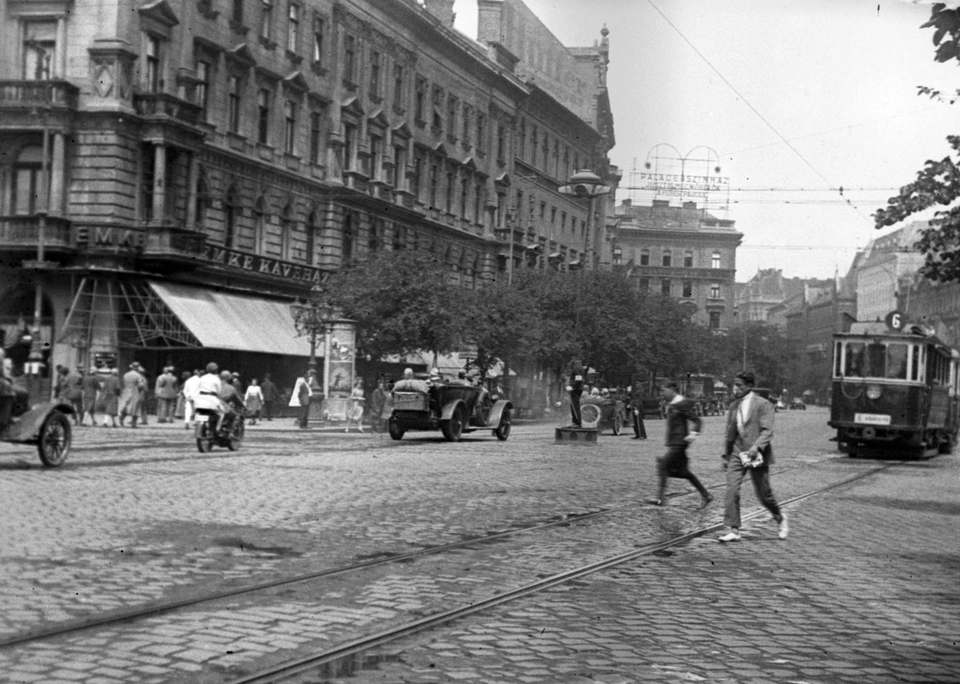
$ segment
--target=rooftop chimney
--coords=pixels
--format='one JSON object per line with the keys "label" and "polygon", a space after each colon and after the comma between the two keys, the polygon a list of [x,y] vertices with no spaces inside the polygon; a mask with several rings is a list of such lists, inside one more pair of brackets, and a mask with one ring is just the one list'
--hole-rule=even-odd
{"label": "rooftop chimney", "polygon": [[453,10],[454,4],[454,0],[424,0],[424,4],[428,12],[429,12],[439,19],[443,25],[449,28],[453,28],[455,17],[455,13]]}

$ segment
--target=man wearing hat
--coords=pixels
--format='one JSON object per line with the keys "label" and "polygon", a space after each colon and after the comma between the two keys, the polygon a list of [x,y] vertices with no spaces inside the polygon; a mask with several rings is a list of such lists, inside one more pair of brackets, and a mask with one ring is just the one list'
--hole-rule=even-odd
{"label": "man wearing hat", "polygon": [[86,416],[89,415],[91,426],[96,426],[95,412],[96,412],[98,400],[98,394],[101,388],[101,383],[96,366],[91,366],[88,373],[82,379],[82,403],[85,412],[81,418],[80,424],[84,424]]}
{"label": "man wearing hat", "polygon": [[120,426],[124,428],[124,420],[127,415],[131,417],[131,427],[136,429],[140,411],[142,394],[146,386],[144,376],[136,369],[140,366],[136,361],[129,365],[129,369],[122,377],[122,390],[119,403],[119,418]]}
{"label": "man wearing hat", "polygon": [[297,380],[289,402],[289,407],[299,407],[298,424],[301,429],[306,429],[308,424],[310,401],[314,391],[313,387],[316,382],[316,371],[313,369],[309,369],[305,376],[298,378]]}
{"label": "man wearing hat", "polygon": [[173,368],[168,366],[163,368],[163,373],[158,376],[155,383],[155,394],[157,401],[157,423],[173,423],[173,413],[178,392],[177,381],[173,372]]}

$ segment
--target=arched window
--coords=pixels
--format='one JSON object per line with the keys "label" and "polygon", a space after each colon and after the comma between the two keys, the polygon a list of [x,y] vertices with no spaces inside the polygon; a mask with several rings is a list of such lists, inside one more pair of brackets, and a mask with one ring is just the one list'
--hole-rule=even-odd
{"label": "arched window", "polygon": [[254,207],[254,252],[259,253],[263,252],[265,237],[265,202],[262,196],[256,200]]}
{"label": "arched window", "polygon": [[314,265],[316,262],[316,246],[319,228],[316,212],[311,212],[307,218],[305,242],[305,249],[304,260],[307,265]]}
{"label": "arched window", "polygon": [[286,260],[290,260],[292,235],[295,225],[294,213],[291,205],[288,204],[282,209],[280,225],[281,230],[280,239],[280,258]]}
{"label": "arched window", "polygon": [[237,222],[240,212],[240,208],[237,190],[233,185],[227,191],[224,203],[224,246],[228,248],[234,248],[237,231]]}

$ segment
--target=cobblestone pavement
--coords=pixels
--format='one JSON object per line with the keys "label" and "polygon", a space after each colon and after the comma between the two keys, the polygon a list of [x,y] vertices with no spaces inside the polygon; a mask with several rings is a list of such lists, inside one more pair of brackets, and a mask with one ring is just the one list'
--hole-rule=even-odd
{"label": "cobblestone pavement", "polygon": [[[226,681],[240,673],[533,581],[538,577],[716,523],[722,514],[718,505],[700,514],[688,485],[670,484],[679,497],[662,510],[636,505],[652,491],[653,458],[662,451],[657,439],[642,442],[604,436],[599,447],[560,446],[552,444],[552,425],[519,426],[506,444],[483,433],[468,435],[462,444],[447,445],[436,434],[393,442],[383,435],[305,434],[283,427],[251,431],[241,451],[197,455],[187,433],[164,426],[144,430],[79,430],[76,450],[64,468],[45,471],[22,451],[0,450],[0,500],[12,502],[0,537],[0,641],[138,606],[394,555],[545,521],[565,523],[492,543],[233,598],[129,623],[0,648],[0,669],[14,682]],[[653,558],[566,585],[545,595],[425,636],[379,655],[382,668],[354,673],[371,681],[643,681],[656,676],[713,678],[712,671],[742,682],[740,670],[682,669],[706,657],[694,645],[741,654],[761,681],[768,665],[742,638],[768,634],[762,650],[787,637],[795,659],[820,642],[835,649],[845,640],[866,643],[918,634],[925,618],[949,625],[942,598],[927,615],[885,601],[905,594],[901,564],[920,563],[914,572],[929,574],[931,554],[956,515],[956,469],[951,456],[920,464],[896,465],[869,480],[796,504],[794,533],[789,542],[777,542],[771,522],[748,529],[744,541],[728,549],[702,538]],[[781,500],[871,470],[876,464],[831,457],[823,413],[782,414],[774,486]],[[920,486],[944,487],[937,499],[929,489],[916,489],[917,502],[936,501],[932,511],[906,506],[908,514],[934,513],[919,531],[865,523],[890,519],[908,474]],[[694,449],[694,470],[719,493],[723,475],[716,470],[719,419],[708,419],[706,439]],[[730,589],[751,576],[784,578],[743,594]],[[813,556],[812,526],[831,531],[822,540],[832,557]],[[890,490],[866,501],[842,499],[868,484]],[[853,590],[883,592],[868,600],[854,591],[827,611],[832,595]],[[955,574],[957,555],[932,575],[942,580]],[[849,615],[864,615],[870,628],[867,639]],[[897,549],[895,558],[880,557],[873,546]],[[854,663],[848,643],[837,662]],[[679,659],[678,649],[700,654],[691,661]],[[580,520],[580,515],[608,509],[607,515]],[[844,525],[844,511],[865,511]],[[653,437],[662,429],[658,420],[647,425]],[[583,669],[582,653],[596,662]]]}

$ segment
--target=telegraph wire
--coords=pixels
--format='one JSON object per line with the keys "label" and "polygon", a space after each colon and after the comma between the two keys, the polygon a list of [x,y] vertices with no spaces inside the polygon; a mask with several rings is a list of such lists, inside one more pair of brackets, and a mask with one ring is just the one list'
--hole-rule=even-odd
{"label": "telegraph wire", "polygon": [[[835,185],[823,174],[792,145],[788,139],[784,136],[761,114],[759,110],[750,103],[736,88],[670,20],[652,0],[647,0],[648,4],[658,13],[724,83],[742,100],[744,104],[760,118],[795,155],[799,158],[819,177],[827,184],[828,188],[833,189]],[[874,221],[848,199],[844,198],[844,203],[852,208],[867,221],[872,224]],[[844,190],[841,185],[838,190],[842,198]]]}

